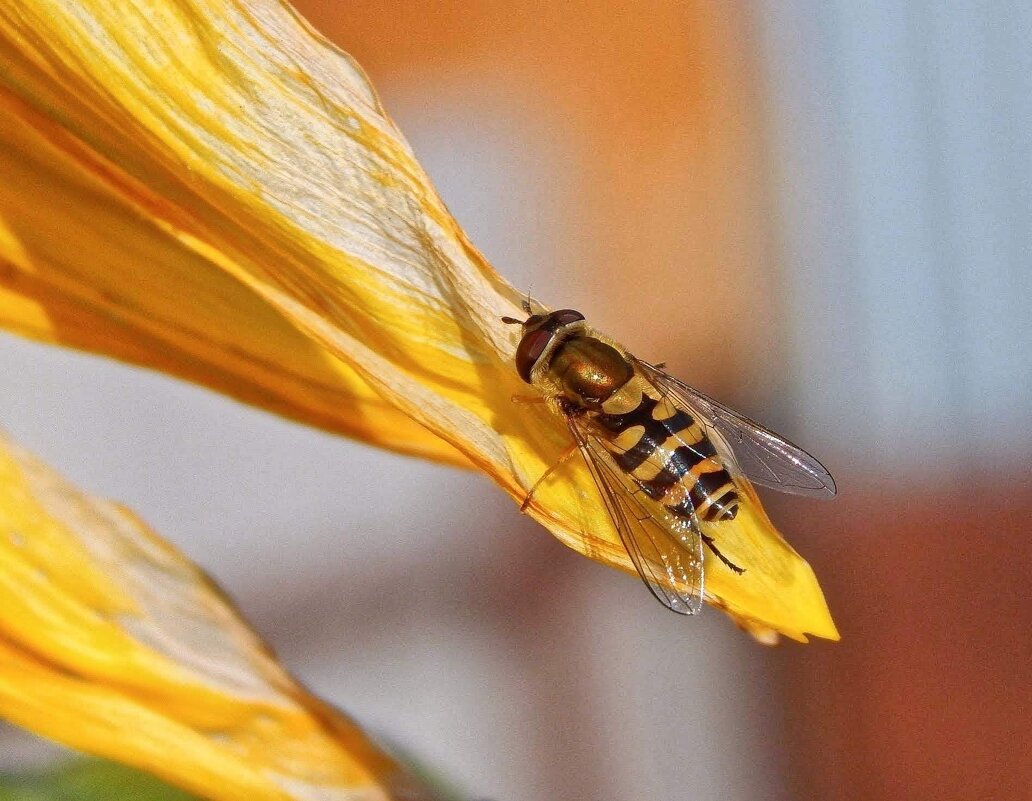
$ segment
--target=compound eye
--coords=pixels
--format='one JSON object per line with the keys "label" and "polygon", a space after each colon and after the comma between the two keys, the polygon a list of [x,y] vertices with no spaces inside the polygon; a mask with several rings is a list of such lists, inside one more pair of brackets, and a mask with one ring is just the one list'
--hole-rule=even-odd
{"label": "compound eye", "polygon": [[540,329],[528,333],[522,338],[517,349],[515,360],[517,370],[522,379],[527,383],[531,382],[531,371],[553,336],[553,332],[544,329]]}
{"label": "compound eye", "polygon": [[584,320],[585,318],[580,312],[570,309],[563,309],[552,313],[551,318],[559,325],[567,325],[575,322]]}

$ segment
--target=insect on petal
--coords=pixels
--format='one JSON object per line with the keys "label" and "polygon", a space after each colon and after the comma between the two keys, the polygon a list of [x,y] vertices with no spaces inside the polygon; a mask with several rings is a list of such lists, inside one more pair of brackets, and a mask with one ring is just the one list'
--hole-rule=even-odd
{"label": "insect on petal", "polygon": [[[566,424],[541,405],[513,404],[510,397],[525,388],[512,363],[518,333],[499,318],[520,316],[520,295],[491,268],[458,227],[357,65],[276,0],[0,0],[0,325],[31,337],[106,354],[174,374],[284,415],[398,451],[482,470],[517,501],[571,443]],[[745,517],[727,547],[749,571],[742,580],[707,580],[707,598],[755,632],[837,637],[814,574],[761,514]],[[528,511],[568,546],[614,567],[634,570],[585,465],[571,461],[537,492]]]}

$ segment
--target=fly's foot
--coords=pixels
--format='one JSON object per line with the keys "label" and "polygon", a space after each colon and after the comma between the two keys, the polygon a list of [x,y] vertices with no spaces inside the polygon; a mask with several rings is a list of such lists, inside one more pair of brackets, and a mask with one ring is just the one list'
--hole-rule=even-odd
{"label": "fly's foot", "polygon": [[721,562],[736,574],[741,576],[746,570],[738,566],[732,562],[725,556],[721,552],[711,537],[705,534],[701,534],[701,538],[705,544]]}

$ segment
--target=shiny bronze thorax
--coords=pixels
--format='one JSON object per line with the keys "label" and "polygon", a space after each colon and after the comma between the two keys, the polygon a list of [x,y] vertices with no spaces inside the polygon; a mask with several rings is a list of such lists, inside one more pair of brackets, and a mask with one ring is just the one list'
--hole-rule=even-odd
{"label": "shiny bronze thorax", "polygon": [[567,398],[575,401],[588,408],[598,408],[634,376],[633,368],[626,358],[610,345],[592,337],[575,334],[567,338],[553,351],[547,369],[551,377],[561,385]]}
{"label": "shiny bronze thorax", "polygon": [[616,348],[586,333],[583,315],[572,309],[563,309],[543,315],[533,315],[522,323],[523,334],[516,355],[517,370],[525,382],[532,383],[535,375],[545,375],[559,387],[566,399],[583,408],[596,409],[634,376],[633,366]]}

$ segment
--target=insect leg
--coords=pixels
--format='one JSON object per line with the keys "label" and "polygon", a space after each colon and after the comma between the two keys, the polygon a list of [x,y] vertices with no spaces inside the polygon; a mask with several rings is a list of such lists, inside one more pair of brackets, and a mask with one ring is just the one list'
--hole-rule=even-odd
{"label": "insect leg", "polygon": [[511,396],[512,403],[529,404],[545,403],[546,399],[542,396],[527,396],[516,394]]}
{"label": "insect leg", "polygon": [[530,503],[537,488],[576,452],[578,451],[578,445],[575,443],[561,454],[558,460],[538,478],[529,490],[520,508],[521,513],[526,511]]}
{"label": "insect leg", "polygon": [[705,545],[730,569],[737,574],[740,575],[744,573],[745,569],[740,567],[733,563],[726,557],[721,552],[716,545],[713,538],[702,532],[700,535]]}

